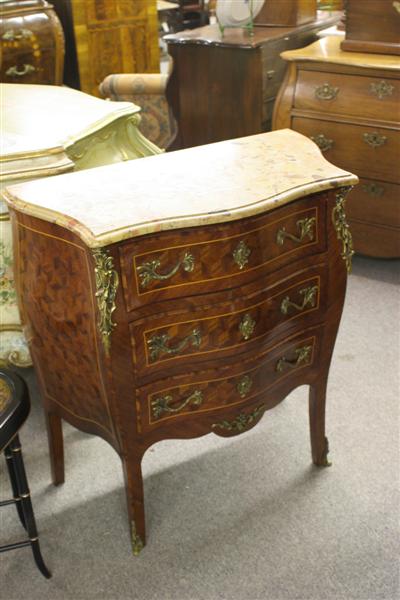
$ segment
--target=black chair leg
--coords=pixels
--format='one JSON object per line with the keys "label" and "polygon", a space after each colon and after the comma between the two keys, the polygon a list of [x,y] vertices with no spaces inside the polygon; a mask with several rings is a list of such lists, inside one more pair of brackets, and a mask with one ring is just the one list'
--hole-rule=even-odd
{"label": "black chair leg", "polygon": [[12,461],[17,485],[18,495],[21,499],[21,506],[26,527],[33,553],[34,558],[37,566],[41,572],[46,578],[50,578],[51,574],[48,570],[44,562],[40,549],[37,530],[34,516],[26,474],[24,466],[21,448],[18,435],[17,434],[6,449],[12,452]]}
{"label": "black chair leg", "polygon": [[6,460],[7,470],[8,468],[9,477],[12,489],[13,495],[19,518],[24,528],[27,529],[22,509],[21,500],[18,493],[18,489],[16,475],[15,470],[12,453],[9,447],[7,447],[4,452]]}

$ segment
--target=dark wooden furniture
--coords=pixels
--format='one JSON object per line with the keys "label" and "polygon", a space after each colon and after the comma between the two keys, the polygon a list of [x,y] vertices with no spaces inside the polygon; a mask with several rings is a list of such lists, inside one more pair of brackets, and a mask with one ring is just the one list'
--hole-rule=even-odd
{"label": "dark wooden furniture", "polygon": [[313,139],[320,147],[325,157],[334,163],[355,173],[361,178],[361,183],[351,194],[348,205],[348,214],[354,238],[355,252],[376,257],[400,257],[400,174],[399,167],[400,145],[400,65],[397,56],[365,54],[341,51],[339,38],[333,35],[302,50],[284,53],[283,58],[289,61],[290,67],[276,103],[273,125],[274,129],[290,127]]}
{"label": "dark wooden furniture", "polygon": [[298,385],[310,385],[310,419],[312,454],[315,465],[326,466],[328,449],[324,426],[326,381],[345,294],[346,266],[350,265],[352,249],[344,211],[344,194],[358,178],[327,163],[313,143],[297,133],[285,130],[55,177],[10,187],[6,194],[12,216],[21,312],[39,381],[47,418],[54,483],[64,482],[61,418],[110,442],[123,460],[133,550],[137,554],[146,539],[141,462],[144,452],[155,442],[168,438],[194,438],[211,432],[227,437],[245,432]]}
{"label": "dark wooden furniture", "polygon": [[21,444],[19,438],[18,433],[28,416],[30,409],[30,403],[28,389],[23,379],[16,374],[8,370],[0,369],[0,451],[4,451],[8,471],[13,495],[13,499],[0,501],[0,507],[15,504],[20,521],[28,536],[27,540],[0,545],[0,553],[28,546],[32,548],[34,559],[41,573],[47,578],[52,577],[43,560],[39,543],[38,536],[22,454]]}
{"label": "dark wooden furniture", "polygon": [[181,33],[165,36],[174,64],[167,88],[167,95],[178,125],[177,136],[170,149],[184,148],[257,133],[270,129],[274,101],[284,76],[286,65],[279,55],[283,50],[302,47],[317,39],[317,32],[338,22],[341,16],[339,12],[332,15],[320,11],[317,19],[311,23],[294,28],[284,27],[256,27],[252,37],[241,29],[226,29],[223,38],[217,24]]}
{"label": "dark wooden furniture", "polygon": [[255,25],[268,26],[296,26],[314,21],[316,17],[317,5],[317,0],[283,0],[273,1],[267,0],[254,21]]}
{"label": "dark wooden furniture", "polygon": [[345,51],[366,52],[400,55],[400,0],[346,0],[345,38],[342,42],[341,48]]}
{"label": "dark wooden furniture", "polygon": [[0,63],[1,82],[12,83],[61,84],[63,76],[64,54],[64,39],[61,24],[51,5],[44,0],[8,0],[0,2]]}

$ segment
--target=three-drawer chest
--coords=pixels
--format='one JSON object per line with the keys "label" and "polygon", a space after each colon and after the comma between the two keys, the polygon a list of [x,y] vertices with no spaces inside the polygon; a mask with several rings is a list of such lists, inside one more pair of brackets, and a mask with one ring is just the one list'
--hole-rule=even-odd
{"label": "three-drawer chest", "polygon": [[53,480],[56,485],[64,480],[62,418],[84,431],[104,437],[122,457],[134,554],[139,552],[146,539],[141,461],[146,450],[157,441],[169,438],[193,438],[212,432],[223,437],[246,432],[299,385],[310,385],[310,423],[312,458],[315,465],[328,465],[328,444],[325,434],[325,396],[328,373],[344,300],[347,274],[353,250],[345,213],[345,195],[358,178],[326,162],[313,142],[293,131],[283,130],[11,186],[6,193],[14,230],[15,266],[22,319],[39,381],[47,421]]}
{"label": "three-drawer chest", "polygon": [[400,257],[400,80],[400,64],[398,56],[390,55],[350,52],[345,52],[340,49],[341,38],[337,36],[329,36],[303,49],[283,53],[281,57],[289,62],[289,67],[275,106],[273,120],[273,129],[289,127],[307,136],[317,143],[326,158],[342,168],[348,169],[360,177],[360,184],[350,195],[347,209],[356,252],[370,256],[387,258]]}

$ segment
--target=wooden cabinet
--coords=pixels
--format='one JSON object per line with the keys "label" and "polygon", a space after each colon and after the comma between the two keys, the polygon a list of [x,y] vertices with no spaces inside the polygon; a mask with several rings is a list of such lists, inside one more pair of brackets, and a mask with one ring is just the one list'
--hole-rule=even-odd
{"label": "wooden cabinet", "polygon": [[304,46],[317,39],[317,32],[339,22],[342,13],[330,14],[320,11],[316,20],[297,27],[255,27],[253,37],[241,29],[226,29],[222,37],[217,24],[167,36],[168,51],[174,62],[173,70],[168,83],[167,95],[178,125],[177,136],[170,149],[184,148],[257,133],[270,130],[274,101],[284,76],[286,65],[279,55],[282,51]]}
{"label": "wooden cabinet", "polygon": [[65,82],[95,96],[99,96],[98,86],[106,76],[114,73],[159,72],[158,22],[156,0],[54,0],[54,4],[66,32],[66,65]]}
{"label": "wooden cabinet", "polygon": [[324,161],[316,145],[294,131],[284,130],[171,153],[25,184],[8,189],[7,196],[14,225],[21,310],[39,380],[47,419],[54,481],[59,484],[64,478],[61,419],[108,440],[123,460],[129,517],[134,552],[138,553],[146,539],[141,460],[147,448],[161,439],[197,437],[211,432],[226,437],[249,430],[296,386],[310,385],[310,420],[312,455],[315,465],[328,465],[324,420],[326,381],[345,294],[346,268],[351,264],[352,246],[344,209],[345,194],[358,178]]}
{"label": "wooden cabinet", "polygon": [[1,81],[8,83],[21,83],[62,84],[64,58],[64,39],[61,24],[51,5],[44,0],[8,0],[0,2],[0,63]]}
{"label": "wooden cabinet", "polygon": [[361,54],[341,51],[339,38],[333,36],[324,39],[302,50],[284,53],[283,58],[289,61],[289,69],[276,103],[273,126],[276,130],[287,126],[304,134],[317,143],[326,158],[334,163],[355,173],[361,178],[362,184],[349,196],[348,215],[354,235],[355,252],[377,257],[400,257],[400,174],[399,170],[400,142],[400,67],[397,57],[388,55]]}

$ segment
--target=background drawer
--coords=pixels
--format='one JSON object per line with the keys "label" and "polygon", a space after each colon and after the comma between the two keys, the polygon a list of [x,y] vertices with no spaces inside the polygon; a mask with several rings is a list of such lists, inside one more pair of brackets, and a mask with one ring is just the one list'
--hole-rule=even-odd
{"label": "background drawer", "polygon": [[291,327],[303,328],[321,320],[321,311],[325,310],[327,284],[325,267],[321,266],[301,273],[279,282],[274,286],[263,290],[263,281],[258,282],[259,291],[254,291],[254,285],[240,287],[231,301],[217,304],[213,301],[215,294],[210,295],[209,304],[191,312],[192,320],[182,320],[174,314],[170,316],[156,316],[147,318],[145,327],[138,321],[131,324],[130,328],[136,374],[148,374],[152,371],[158,378],[167,376],[171,371],[190,369],[190,358],[194,356],[197,364],[200,358],[205,361],[215,359],[215,352],[218,356],[239,355],[254,347],[259,351],[271,343],[271,339],[279,333],[287,335]]}
{"label": "background drawer", "polygon": [[364,222],[356,220],[349,220],[350,229],[353,235],[354,245],[355,252],[361,254],[378,258],[400,258],[400,229],[398,228],[379,225],[374,225]]}
{"label": "background drawer", "polygon": [[212,238],[209,228],[199,228],[188,235],[164,234],[126,245],[120,248],[123,286],[128,310],[132,310],[138,305],[168,299],[235,287],[248,282],[260,275],[259,269],[273,271],[295,260],[323,251],[326,245],[324,237],[325,217],[325,202],[319,202],[317,196],[305,202],[294,203],[287,207],[273,211],[268,216],[230,224],[212,229]]}
{"label": "background drawer", "polygon": [[[294,117],[292,121],[292,128],[310,138],[314,137],[316,141],[322,135],[323,146],[320,147],[326,159],[339,167],[350,171],[359,176],[384,180],[395,183],[400,183],[399,157],[400,153],[400,131],[383,128],[363,126],[312,119]],[[384,142],[378,147],[373,147],[365,141],[364,135],[376,136]],[[326,150],[322,149],[326,143]]]}
{"label": "background drawer", "polygon": [[141,422],[143,430],[174,422],[178,419],[200,416],[206,412],[217,412],[229,407],[246,403],[261,393],[289,377],[295,377],[316,365],[319,352],[319,330],[309,331],[275,345],[261,355],[247,359],[228,367],[205,371],[197,371],[186,376],[186,381],[179,382],[177,378],[169,378],[147,387],[139,388],[137,392],[142,415]]}
{"label": "background drawer", "polygon": [[385,78],[381,79],[370,77],[318,72],[314,71],[299,70],[295,95],[295,108],[340,114],[352,115],[386,121],[399,121],[400,115],[400,80]]}
{"label": "background drawer", "polygon": [[372,223],[398,227],[400,228],[400,186],[394,184],[378,181],[366,179],[361,179],[359,184],[349,194],[346,206],[346,213],[349,219],[357,219]]}

